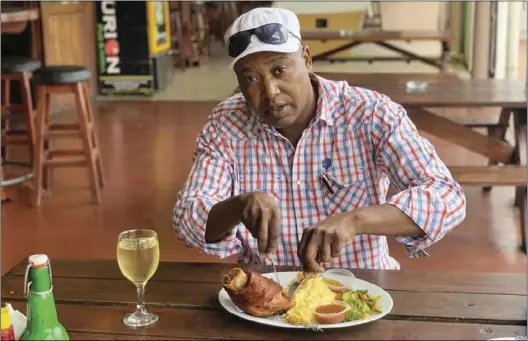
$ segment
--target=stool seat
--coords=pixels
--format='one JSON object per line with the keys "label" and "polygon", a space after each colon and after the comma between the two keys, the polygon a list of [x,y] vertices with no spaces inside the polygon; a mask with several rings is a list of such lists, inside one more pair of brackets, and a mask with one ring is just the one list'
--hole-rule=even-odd
{"label": "stool seat", "polygon": [[21,57],[15,56],[17,57],[5,57],[1,59],[1,71],[4,75],[4,73],[16,73],[29,72],[33,72],[41,67],[41,62],[37,60],[27,57]]}
{"label": "stool seat", "polygon": [[40,68],[39,70],[34,73],[34,80],[40,84],[47,85],[55,85],[74,84],[80,82],[88,81],[91,76],[91,72],[86,68],[81,66],[69,65],[53,65]]}

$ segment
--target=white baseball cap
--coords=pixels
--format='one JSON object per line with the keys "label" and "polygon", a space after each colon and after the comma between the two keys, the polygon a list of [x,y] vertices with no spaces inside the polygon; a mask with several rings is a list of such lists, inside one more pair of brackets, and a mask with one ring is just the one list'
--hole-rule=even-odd
{"label": "white baseball cap", "polygon": [[229,43],[229,38],[239,32],[245,31],[257,28],[266,24],[275,23],[283,25],[289,31],[288,36],[288,40],[283,44],[267,44],[259,40],[255,34],[251,35],[250,43],[244,52],[232,59],[230,66],[231,69],[238,60],[250,54],[267,51],[268,52],[291,53],[298,51],[301,46],[300,22],[294,12],[286,9],[278,8],[262,7],[264,8],[256,8],[241,15],[234,21],[229,30],[227,42]]}

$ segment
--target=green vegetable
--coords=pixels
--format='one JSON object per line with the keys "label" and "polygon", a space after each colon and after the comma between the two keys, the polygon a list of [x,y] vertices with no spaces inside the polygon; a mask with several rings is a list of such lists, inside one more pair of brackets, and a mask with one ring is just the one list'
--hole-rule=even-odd
{"label": "green vegetable", "polygon": [[355,290],[353,291],[345,292],[342,297],[343,301],[347,303],[350,307],[346,317],[346,321],[349,321],[365,319],[372,315],[377,314],[381,312],[379,305],[379,300],[382,296],[373,296],[369,295],[367,290]]}

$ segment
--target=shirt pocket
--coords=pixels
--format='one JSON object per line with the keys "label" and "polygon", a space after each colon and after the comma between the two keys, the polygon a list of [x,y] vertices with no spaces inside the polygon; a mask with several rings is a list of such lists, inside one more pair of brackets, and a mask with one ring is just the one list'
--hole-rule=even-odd
{"label": "shirt pocket", "polygon": [[364,176],[363,171],[355,172],[340,172],[341,175],[327,171],[322,171],[319,175],[319,181],[322,188],[324,205],[327,217],[341,213],[351,211],[356,208],[365,206],[367,202],[367,188]]}

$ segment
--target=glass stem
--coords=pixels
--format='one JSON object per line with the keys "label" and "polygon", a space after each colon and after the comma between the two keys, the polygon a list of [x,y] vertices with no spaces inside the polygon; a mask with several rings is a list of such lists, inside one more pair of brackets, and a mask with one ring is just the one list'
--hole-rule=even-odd
{"label": "glass stem", "polygon": [[145,285],[143,284],[136,284],[137,291],[138,297],[136,306],[136,310],[135,314],[138,315],[143,315],[147,313],[145,306],[144,296],[145,292]]}

